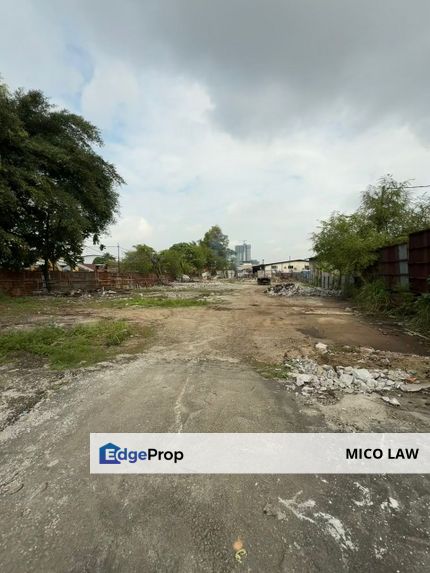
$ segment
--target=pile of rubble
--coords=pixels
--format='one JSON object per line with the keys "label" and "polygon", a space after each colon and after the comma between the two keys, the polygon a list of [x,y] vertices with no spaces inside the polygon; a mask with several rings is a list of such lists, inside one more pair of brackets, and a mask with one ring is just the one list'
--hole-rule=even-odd
{"label": "pile of rubble", "polygon": [[[284,365],[287,370],[287,381],[291,382],[291,388],[299,389],[305,394],[314,392],[339,391],[347,393],[365,393],[380,392],[384,393],[388,391],[399,390],[405,392],[414,392],[430,388],[430,382],[420,382],[416,377],[415,372],[398,369],[371,369],[348,366],[334,366],[327,364],[320,365],[315,359],[302,357],[287,359]],[[394,405],[398,405],[396,398],[382,398]],[[324,354],[324,345],[320,343],[316,345],[317,349]]]}
{"label": "pile of rubble", "polygon": [[337,297],[341,295],[341,291],[335,290],[327,290],[319,287],[301,284],[299,283],[280,283],[269,287],[265,292],[272,296],[286,296],[290,297],[295,296],[310,296],[333,297]]}

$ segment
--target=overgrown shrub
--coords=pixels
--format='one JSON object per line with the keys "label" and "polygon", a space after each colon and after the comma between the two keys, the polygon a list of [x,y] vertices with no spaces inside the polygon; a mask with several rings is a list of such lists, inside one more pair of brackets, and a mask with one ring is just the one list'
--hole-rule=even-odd
{"label": "overgrown shrub", "polygon": [[355,297],[356,302],[365,312],[376,313],[386,312],[390,309],[391,303],[391,299],[390,294],[382,280],[375,280],[375,281],[364,284]]}
{"label": "overgrown shrub", "polygon": [[411,327],[415,329],[426,333],[430,333],[430,294],[422,294],[415,302],[415,312],[413,317],[410,322]]}
{"label": "overgrown shrub", "polygon": [[394,314],[402,318],[406,318],[414,315],[416,311],[416,296],[412,293],[411,293],[407,287],[400,286],[393,288],[391,294],[391,308]]}

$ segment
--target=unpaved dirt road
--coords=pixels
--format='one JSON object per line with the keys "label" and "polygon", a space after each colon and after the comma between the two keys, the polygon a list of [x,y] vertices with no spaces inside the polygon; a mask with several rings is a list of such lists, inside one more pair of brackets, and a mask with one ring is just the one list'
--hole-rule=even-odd
{"label": "unpaved dirt road", "polygon": [[[382,402],[379,396],[347,395],[324,405],[287,391],[279,382],[262,378],[254,367],[257,362],[278,364],[286,351],[308,354],[319,340],[332,345],[372,346],[378,349],[427,355],[429,350],[417,340],[385,327],[372,326],[345,309],[346,304],[329,299],[270,298],[256,285],[237,285],[224,292],[220,304],[204,308],[115,310],[113,314],[152,325],[156,333],[153,345],[138,357],[91,370],[80,370],[70,383],[53,392],[2,432],[0,480],[1,546],[0,569],[1,573],[44,572],[82,572],[197,573],[242,571],[260,573],[369,571],[382,572],[429,572],[430,484],[429,476],[193,476],[89,475],[89,432],[292,432],[357,430],[376,431],[429,431],[429,397],[424,393],[403,397],[397,410]],[[235,561],[233,545],[240,537],[247,552],[242,564]]]}

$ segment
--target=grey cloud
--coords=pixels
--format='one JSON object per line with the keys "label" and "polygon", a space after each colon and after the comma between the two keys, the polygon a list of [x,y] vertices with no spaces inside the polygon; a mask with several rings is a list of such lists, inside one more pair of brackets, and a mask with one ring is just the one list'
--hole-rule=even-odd
{"label": "grey cloud", "polygon": [[213,117],[231,133],[247,135],[276,134],[284,130],[317,122],[335,130],[360,130],[383,118],[410,125],[420,133],[430,135],[429,107],[430,83],[428,68],[430,57],[430,37],[427,30],[430,19],[430,3],[426,0],[361,0],[270,0],[260,1],[238,0],[159,0],[155,2],[131,0],[121,2],[105,1],[82,2],[78,15],[75,4],[71,19],[79,15],[79,28],[86,30],[86,41],[91,45],[146,68],[155,68],[199,81],[206,86],[214,104]]}

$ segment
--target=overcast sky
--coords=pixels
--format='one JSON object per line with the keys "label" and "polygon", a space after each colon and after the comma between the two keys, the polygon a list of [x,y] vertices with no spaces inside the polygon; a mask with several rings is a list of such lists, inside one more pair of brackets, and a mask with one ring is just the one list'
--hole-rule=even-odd
{"label": "overcast sky", "polygon": [[310,233],[334,210],[350,211],[357,206],[360,191],[388,172],[398,179],[414,179],[417,185],[430,183],[430,2],[426,0],[98,0],[54,0],[0,2],[0,74],[10,87],[41,88],[54,102],[82,114],[101,129],[106,144],[102,153],[115,165],[128,184],[121,189],[121,215],[106,241],[128,248],[137,243],[147,243],[160,250],[175,242],[197,240],[212,224],[219,224],[233,245],[245,239],[252,244],[252,257],[269,260],[310,256]]}

